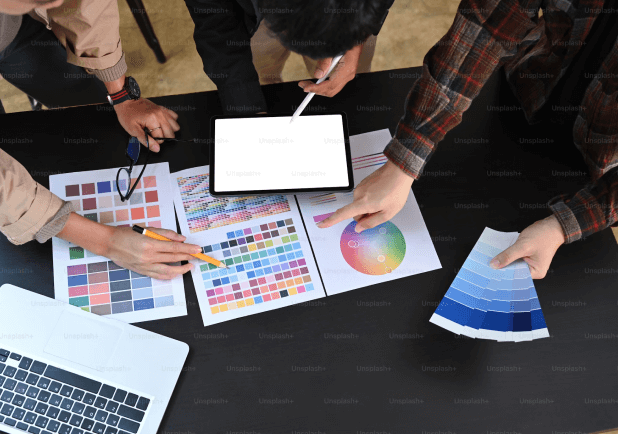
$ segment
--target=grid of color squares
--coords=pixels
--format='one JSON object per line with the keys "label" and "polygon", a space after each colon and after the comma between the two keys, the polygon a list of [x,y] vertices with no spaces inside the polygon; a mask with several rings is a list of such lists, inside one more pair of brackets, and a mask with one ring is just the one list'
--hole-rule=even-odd
{"label": "grid of color squares", "polygon": [[230,198],[214,198],[208,192],[208,173],[196,176],[177,178],[181,196],[190,232],[194,233],[233,224],[246,222],[255,219],[291,211],[286,196],[281,195],[271,196],[249,196]]}
{"label": "grid of color squares", "polygon": [[383,152],[379,152],[379,153],[357,157],[352,159],[352,165],[354,170],[372,167],[376,168],[385,164],[387,159]]}
{"label": "grid of color squares", "polygon": [[174,304],[173,289],[169,281],[160,281],[123,268],[111,261],[67,266],[69,303],[82,309],[100,315],[116,314],[170,306]]}
{"label": "grid of color squares", "polygon": [[510,245],[514,240],[511,233],[502,233],[486,228],[465,262],[430,320],[433,323],[458,334],[462,334],[470,337],[500,341],[524,341],[548,337],[548,331],[528,266],[524,261],[518,260],[499,270],[495,270],[489,266],[490,260]]}
{"label": "grid of color squares", "polygon": [[223,257],[223,262],[230,268],[220,269],[211,264],[201,264],[202,275],[212,315],[233,309],[247,307],[314,290],[312,281],[292,218],[228,232],[226,241],[203,247],[205,253],[221,251],[218,257]]}
{"label": "grid of color squares", "polygon": [[[130,226],[134,224],[144,224],[151,227],[161,227],[159,201],[156,176],[146,176],[139,181],[130,199],[123,202],[118,194],[115,180],[69,185],[65,186],[66,199],[72,202],[73,208],[80,214],[93,221],[113,226]],[[77,246],[69,248],[69,256],[71,260],[98,256]],[[127,180],[119,180],[121,191],[127,187]],[[132,185],[135,184],[136,179],[132,179]]]}

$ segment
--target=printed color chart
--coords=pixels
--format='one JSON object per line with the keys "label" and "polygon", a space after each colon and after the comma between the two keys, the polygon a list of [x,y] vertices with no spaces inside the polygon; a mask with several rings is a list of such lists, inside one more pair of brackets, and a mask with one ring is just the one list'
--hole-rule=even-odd
{"label": "printed color chart", "polygon": [[172,283],[154,279],[123,268],[110,261],[104,261],[88,264],[72,265],[67,267],[69,300],[71,304],[80,307],[90,307],[90,312],[100,315],[105,315],[123,313],[170,306],[174,304]]}
{"label": "printed color chart", "polygon": [[489,261],[516,241],[518,233],[502,233],[486,227],[429,322],[431,322],[455,333],[477,338],[490,339],[501,341],[520,341],[537,339],[549,336],[528,266],[524,261],[519,260],[500,270],[494,270],[489,265]]}
{"label": "printed color chart", "polygon": [[184,212],[186,217],[189,233],[195,233],[232,224],[246,222],[258,218],[291,211],[286,196],[281,195],[271,196],[251,196],[227,198],[213,198],[208,192],[209,185],[208,181],[209,175],[206,173],[195,176],[183,177],[174,177],[179,187]]}
{"label": "printed color chart", "polygon": [[[111,180],[79,184],[65,185],[65,200],[71,201],[74,209],[85,217],[93,221],[116,226],[129,226],[133,224],[138,224],[161,228],[160,211],[156,177],[152,176],[143,177],[137,184],[134,192],[129,201],[122,202],[117,192],[115,177]],[[69,250],[69,258],[73,260],[96,256],[78,246],[71,246]],[[119,180],[121,190],[126,188],[126,180]],[[134,178],[131,185],[135,184]]]}
{"label": "printed color chart", "polygon": [[[109,315],[126,322],[134,322],[186,315],[184,288],[181,276],[168,282],[153,279],[125,269],[104,258],[58,238],[53,238],[54,280],[56,298],[96,314]],[[90,220],[112,226],[130,226],[137,223],[142,226],[175,229],[175,221],[173,204],[170,187],[169,169],[167,163],[148,165],[143,177],[138,183],[129,201],[122,202],[116,188],[116,168],[89,172],[81,172],[50,176],[50,190],[64,200],[71,201],[77,212]],[[139,173],[142,167],[135,167],[133,173]]]}
{"label": "printed color chart", "polygon": [[313,290],[314,288],[294,224],[293,219],[289,218],[241,230],[228,232],[226,241],[203,247],[206,254],[220,250],[228,269],[220,269],[210,264],[202,264],[200,268],[211,312],[214,314],[232,309],[259,304]]}
{"label": "printed color chart", "polygon": [[[360,233],[356,233],[356,222],[352,219],[345,220],[325,229],[319,228],[314,224],[327,218],[340,208],[347,205],[353,201],[353,193],[303,194],[296,195],[307,229],[327,294],[331,295],[409,276],[437,269],[441,266],[414,195],[411,190],[408,199],[403,209],[389,221]],[[349,137],[354,167],[354,180],[355,186],[385,163],[385,158],[381,152],[391,139],[390,132],[386,129]]]}
{"label": "printed color chart", "polygon": [[[224,225],[192,234],[190,230],[192,217],[186,210],[198,208],[207,210],[216,199],[210,196],[203,180],[200,194],[191,196],[181,194],[184,183],[173,182],[175,209],[186,211],[178,213],[181,230],[187,237],[187,242],[203,246],[204,253],[224,262],[229,268],[221,269],[199,260],[191,261],[195,266],[192,276],[205,326],[241,317],[319,298],[325,294],[304,228],[293,196],[281,196],[261,197],[259,202],[245,202],[245,221],[234,223],[227,220],[227,213],[223,217]],[[208,179],[208,165],[172,174],[173,179]],[[289,211],[267,211],[265,216],[258,216],[264,210],[263,203],[284,203]]]}
{"label": "printed color chart", "polygon": [[[361,234],[355,231],[357,221],[351,221],[344,229],[340,239],[340,247],[343,257],[350,266],[363,274],[376,275],[389,274],[402,263],[406,250],[405,238],[396,225],[389,221],[370,229],[364,230]],[[312,217],[315,224],[331,216],[332,213]]]}

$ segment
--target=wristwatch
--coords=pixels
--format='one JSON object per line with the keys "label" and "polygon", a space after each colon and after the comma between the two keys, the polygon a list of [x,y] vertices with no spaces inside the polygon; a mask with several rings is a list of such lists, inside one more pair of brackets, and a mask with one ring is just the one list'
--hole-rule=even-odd
{"label": "wristwatch", "polygon": [[123,87],[120,91],[110,95],[109,93],[107,96],[108,102],[113,106],[121,103],[127,100],[135,100],[139,99],[141,94],[139,86],[136,80],[132,76],[127,76]]}

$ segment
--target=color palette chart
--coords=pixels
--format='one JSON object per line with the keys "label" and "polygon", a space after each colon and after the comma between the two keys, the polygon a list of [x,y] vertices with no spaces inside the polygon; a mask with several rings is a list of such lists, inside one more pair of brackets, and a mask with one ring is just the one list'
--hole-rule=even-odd
{"label": "color palette chart", "polygon": [[215,198],[209,195],[208,191],[209,185],[209,175],[207,169],[205,172],[195,176],[181,177],[174,177],[180,191],[184,213],[186,217],[188,233],[195,233],[236,223],[240,223],[262,217],[273,215],[290,211],[290,207],[286,196],[281,195],[267,196],[252,196],[221,198]]}
{"label": "color palette chart", "polygon": [[548,337],[549,335],[541,308],[527,264],[522,260],[518,260],[499,270],[492,269],[489,265],[490,260],[515,242],[519,234],[515,232],[511,233],[502,233],[486,227],[429,322],[431,322],[455,333],[477,338],[501,341],[525,341]]}
{"label": "color palette chart", "polygon": [[[236,222],[226,218],[218,220],[222,225],[191,234],[190,214],[186,211],[194,207],[205,209],[220,198],[212,198],[200,182],[195,182],[195,188],[200,190],[199,199],[189,191],[181,192],[186,182],[173,182],[174,198],[182,233],[187,236],[187,241],[202,246],[204,253],[224,262],[229,268],[223,269],[198,260],[192,261],[195,266],[192,276],[205,326],[241,317],[323,297],[325,294],[297,206],[292,196],[282,196],[290,210],[260,217],[255,211],[260,209],[266,201],[246,205],[246,221]],[[172,179],[207,179],[208,165],[172,174]]]}
{"label": "color palette chart", "polygon": [[246,307],[315,290],[292,217],[284,220],[274,221],[250,228],[228,232],[226,241],[203,247],[207,254],[220,250],[229,269],[219,269],[209,264],[202,264],[200,268],[211,312],[215,314],[237,308]]}
{"label": "color palette chart", "polygon": [[[92,221],[115,226],[129,226],[133,224],[138,224],[161,228],[161,217],[156,176],[145,176],[137,184],[134,192],[129,201],[123,202],[117,192],[117,186],[114,174],[113,179],[103,181],[79,183],[64,186],[64,198],[72,203],[73,207],[78,213]],[[69,251],[69,259],[74,260],[82,259],[87,256],[91,257],[95,255],[78,246],[70,246]],[[119,180],[121,190],[126,188],[126,180]],[[135,184],[136,179],[134,178],[131,185]]]}
{"label": "color palette chart", "polygon": [[72,305],[89,308],[90,312],[100,315],[109,315],[172,306],[174,302],[172,283],[154,279],[123,268],[111,261],[103,261],[88,264],[72,265],[67,267],[69,300]]}
{"label": "color palette chart", "polygon": [[[149,278],[123,268],[105,258],[58,238],[53,238],[54,281],[56,298],[96,314],[109,315],[126,322],[134,322],[186,315],[184,285],[181,276],[167,282]],[[147,166],[130,199],[124,202],[120,199],[116,186],[116,169],[72,173],[50,176],[50,190],[64,200],[71,201],[77,213],[93,221],[112,226],[130,226],[134,224],[151,227],[175,229],[175,216],[170,186],[169,167],[166,162]],[[133,174],[141,172],[140,166],[133,169]],[[121,190],[127,186],[120,185]]]}
{"label": "color palette chart", "polygon": [[[328,295],[335,294],[442,268],[412,190],[404,207],[394,218],[371,229],[356,234],[356,222],[351,218],[325,229],[318,228],[315,224],[327,218],[340,208],[352,202],[353,193],[301,194],[296,196],[302,213],[307,223],[307,229],[326,290]],[[384,164],[383,150],[391,138],[389,131],[385,129],[350,137],[350,146],[355,167],[354,174],[355,185]]]}
{"label": "color palette chart", "polygon": [[[364,230],[361,234],[355,231],[357,221],[351,221],[344,229],[340,239],[340,248],[345,261],[353,268],[359,272],[370,275],[378,275],[389,274],[401,264],[405,256],[406,248],[405,238],[396,225],[389,221],[370,229]],[[331,216],[332,213],[312,217],[315,223],[322,221]]]}

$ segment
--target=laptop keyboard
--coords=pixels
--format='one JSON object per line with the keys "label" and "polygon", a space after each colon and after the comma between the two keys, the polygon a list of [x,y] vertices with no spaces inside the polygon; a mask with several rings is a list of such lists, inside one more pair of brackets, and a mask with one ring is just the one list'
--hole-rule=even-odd
{"label": "laptop keyboard", "polygon": [[0,349],[0,427],[4,424],[34,434],[133,434],[137,433],[150,403],[149,399],[60,368],[52,366],[4,349]]}

